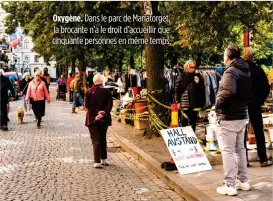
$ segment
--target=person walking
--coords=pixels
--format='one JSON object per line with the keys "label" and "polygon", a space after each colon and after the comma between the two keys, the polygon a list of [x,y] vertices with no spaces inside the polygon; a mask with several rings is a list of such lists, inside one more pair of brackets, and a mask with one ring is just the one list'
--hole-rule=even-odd
{"label": "person walking", "polygon": [[195,108],[200,108],[204,107],[205,103],[205,87],[204,82],[202,77],[199,73],[195,73],[196,67],[196,62],[193,60],[188,60],[184,66],[184,72],[177,77],[175,87],[175,101],[176,103],[180,103],[180,107],[182,108],[186,108],[188,109],[184,111],[188,118],[183,118],[182,125],[183,126],[188,126],[189,122],[191,125],[195,133],[198,112],[193,110]]}
{"label": "person walking", "polygon": [[44,68],[44,73],[42,77],[43,77],[44,80],[45,78],[46,89],[47,87],[48,93],[50,92],[49,89],[50,84],[51,80],[51,78],[48,72],[48,69],[46,68]]}
{"label": "person walking", "polygon": [[29,83],[29,85],[26,96],[26,103],[29,103],[29,101],[32,105],[32,109],[34,113],[37,120],[37,128],[40,129],[41,127],[41,119],[43,115],[44,111],[43,105],[45,100],[46,99],[49,104],[50,102],[50,98],[46,85],[41,79],[41,75],[40,71],[36,71],[34,75],[35,75],[34,79]]}
{"label": "person walking", "polygon": [[22,92],[24,104],[24,109],[26,113],[26,115],[31,115],[31,104],[28,103],[27,105],[25,98],[26,100],[26,95],[29,84],[31,81],[30,76],[31,75],[27,72],[23,74],[22,80],[20,80],[20,91]]}
{"label": "person walking", "polygon": [[82,83],[80,79],[80,74],[77,74],[73,80],[72,81],[70,85],[71,90],[73,93],[73,100],[72,109],[72,113],[76,113],[76,108],[78,105],[82,106],[84,105],[83,100],[83,99],[80,92],[81,92],[81,87]]}
{"label": "person walking", "polygon": [[[251,83],[249,66],[240,56],[240,51],[238,47],[234,45],[230,45],[225,49],[224,56],[224,64],[226,65],[224,73],[220,83],[219,90],[217,95],[215,109],[220,122],[221,131],[218,135],[218,139],[219,145],[222,155],[225,182],[223,186],[217,188],[217,193],[225,195],[237,195],[237,189],[245,190],[246,191],[250,189],[250,185],[248,181],[246,150],[244,144],[245,129],[248,122],[248,104],[251,98]],[[236,163],[238,167],[238,178],[236,182],[235,178]]]}
{"label": "person walking", "polygon": [[[7,131],[8,129],[8,124],[7,126],[8,120],[8,116],[7,105],[9,102],[10,101],[8,100],[13,101],[15,98],[15,92],[13,87],[9,79],[3,75],[3,71],[4,70],[0,69],[0,129],[4,130],[2,131]],[[8,92],[9,89],[11,93],[11,97],[9,100]]]}
{"label": "person walking", "polygon": [[104,82],[103,78],[100,74],[96,74],[93,79],[94,86],[88,90],[85,96],[85,106],[87,110],[85,126],[87,126],[89,130],[93,146],[94,162],[95,162],[94,167],[97,168],[101,168],[103,164],[106,166],[110,164],[107,158],[107,148],[106,135],[108,127],[112,122],[110,113],[113,105],[112,95],[109,89],[103,88],[103,82]]}
{"label": "person walking", "polygon": [[253,128],[256,139],[257,151],[261,167],[266,167],[272,165],[272,161],[269,161],[267,157],[266,150],[265,139],[261,106],[263,105],[268,96],[270,92],[270,86],[267,78],[265,73],[262,68],[260,68],[257,64],[253,62],[255,51],[250,47],[246,47],[243,52],[243,59],[248,63],[250,71],[251,77],[251,81],[252,91],[251,101],[248,106],[249,118]]}
{"label": "person walking", "polygon": [[70,85],[73,79],[74,79],[74,75],[72,72],[69,74],[69,78],[67,80],[67,89],[69,98],[69,102],[72,103],[73,97],[72,98],[72,93]]}

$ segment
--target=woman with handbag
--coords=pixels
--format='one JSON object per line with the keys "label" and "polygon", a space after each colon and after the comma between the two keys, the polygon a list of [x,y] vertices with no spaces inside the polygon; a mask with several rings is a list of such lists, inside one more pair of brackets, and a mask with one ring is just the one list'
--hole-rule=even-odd
{"label": "woman with handbag", "polygon": [[175,101],[176,103],[180,103],[180,107],[183,108],[184,113],[187,115],[187,119],[183,117],[182,124],[182,126],[186,126],[191,125],[195,132],[197,119],[198,112],[193,110],[195,108],[203,108],[205,104],[205,87],[204,82],[202,77],[199,73],[195,73],[196,67],[196,62],[193,60],[188,60],[184,66],[184,72],[180,75],[177,77],[175,87]]}
{"label": "woman with handbag", "polygon": [[31,104],[27,103],[29,104],[26,103],[26,95],[29,84],[31,81],[30,76],[31,75],[27,72],[23,74],[23,77],[21,81],[20,82],[20,91],[22,92],[24,104],[24,109],[26,113],[26,115],[31,115]]}
{"label": "woman with handbag", "polygon": [[40,71],[36,71],[35,74],[34,80],[30,82],[29,85],[26,96],[26,103],[31,103],[32,105],[32,109],[34,113],[37,120],[37,128],[40,129],[41,127],[41,117],[43,116],[44,110],[43,112],[43,107],[45,99],[46,99],[49,104],[50,102],[50,98],[46,85],[41,79],[41,75]]}
{"label": "woman with handbag", "polygon": [[102,168],[101,164],[106,166],[110,164],[107,159],[107,148],[106,135],[108,127],[112,122],[110,113],[113,105],[112,95],[109,89],[103,88],[103,82],[104,82],[103,78],[100,74],[96,74],[93,79],[94,84],[92,88],[88,89],[88,90],[85,96],[85,106],[87,110],[86,116],[86,120],[85,125],[88,127],[90,134],[93,146],[94,161],[95,161],[94,168]]}

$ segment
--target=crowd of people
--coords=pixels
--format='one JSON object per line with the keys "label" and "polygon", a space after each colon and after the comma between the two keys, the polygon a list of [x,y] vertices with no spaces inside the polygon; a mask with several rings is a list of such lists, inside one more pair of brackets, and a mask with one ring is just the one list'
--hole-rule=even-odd
{"label": "crowd of people", "polygon": [[[245,143],[245,129],[250,119],[256,138],[258,155],[261,167],[272,166],[272,161],[268,160],[266,153],[265,140],[261,107],[267,98],[270,92],[270,85],[273,81],[267,78],[264,71],[253,61],[255,51],[250,47],[245,48],[242,55],[238,47],[234,45],[230,45],[225,49],[224,56],[225,69],[217,90],[217,94],[215,98],[215,110],[220,121],[221,133],[219,133],[218,140],[222,155],[225,178],[225,182],[223,186],[216,189],[219,194],[237,195],[237,189],[246,190],[250,189],[247,170],[247,154]],[[146,87],[146,83],[147,77],[145,69],[141,71],[141,76],[134,70],[130,68],[123,81],[123,77],[116,68],[112,76],[109,70],[104,70],[102,74],[90,72],[83,74],[83,80],[79,74],[70,73],[66,80],[62,74],[57,82],[59,91],[61,86],[65,86],[65,93],[68,92],[69,97],[68,101],[72,103],[72,113],[76,113],[76,108],[80,106],[84,107],[87,112],[85,124],[89,130],[93,146],[95,164],[94,168],[101,168],[101,165],[108,165],[106,139],[107,128],[111,125],[111,116],[110,112],[113,104],[112,93],[106,86],[113,86],[118,94],[124,89],[125,93],[130,87],[139,86]],[[183,126],[191,125],[194,131],[196,130],[197,113],[193,108],[203,108],[206,103],[206,81],[202,75],[198,72],[195,60],[188,60],[182,68],[182,63],[177,69],[178,74],[175,80],[174,95],[174,101],[182,108],[187,108],[185,112],[189,119],[183,119]],[[45,102],[50,103],[49,87],[50,83],[50,77],[47,72],[42,73],[37,69],[31,81],[29,74],[25,73],[20,83],[20,91],[22,91],[24,103],[24,111],[29,115],[32,108],[37,122],[37,128],[40,129],[42,118],[45,114]],[[0,81],[1,85],[0,92],[0,98],[1,130],[7,130],[7,105],[9,101],[8,94],[9,89],[12,95],[11,101],[14,100],[14,90],[9,80],[0,72]],[[235,178],[236,164],[238,169],[237,179]]]}
{"label": "crowd of people", "polygon": [[[37,128],[40,129],[41,127],[42,116],[46,115],[45,114],[45,101],[50,102],[49,94],[50,76],[47,70],[44,70],[44,74],[35,67],[34,72],[35,75],[33,79],[30,78],[30,74],[27,72],[22,76],[22,80],[19,81],[19,90],[22,94],[24,105],[24,110],[27,115],[31,115],[31,108],[35,116],[35,121],[37,121]],[[1,130],[6,131],[8,130],[8,125],[9,117],[8,119],[9,105],[9,101],[15,100],[15,91],[8,77],[3,76],[4,72],[1,68],[0,71],[0,102],[1,108],[0,112],[1,118],[1,122],[0,126]],[[9,96],[9,92],[12,94]]]}

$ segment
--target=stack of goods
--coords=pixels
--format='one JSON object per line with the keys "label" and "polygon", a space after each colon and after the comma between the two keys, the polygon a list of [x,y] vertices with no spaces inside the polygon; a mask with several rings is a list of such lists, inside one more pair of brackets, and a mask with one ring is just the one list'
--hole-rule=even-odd
{"label": "stack of goods", "polygon": [[134,118],[134,126],[138,129],[147,129],[149,126],[148,116],[149,117],[147,106],[147,101],[142,99],[139,99],[134,102],[135,115]]}

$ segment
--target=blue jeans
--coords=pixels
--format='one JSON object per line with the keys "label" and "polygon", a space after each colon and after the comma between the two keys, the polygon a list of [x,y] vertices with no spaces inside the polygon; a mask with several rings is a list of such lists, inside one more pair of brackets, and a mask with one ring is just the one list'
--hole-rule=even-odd
{"label": "blue jeans", "polygon": [[81,95],[79,92],[73,92],[73,103],[72,107],[74,110],[77,106],[81,105],[79,106],[83,106],[84,105],[82,96]]}

